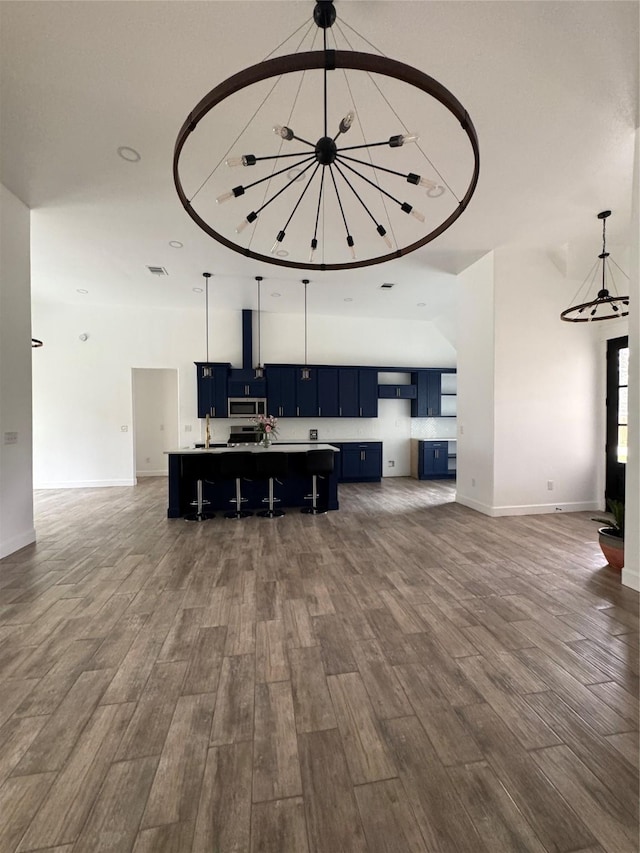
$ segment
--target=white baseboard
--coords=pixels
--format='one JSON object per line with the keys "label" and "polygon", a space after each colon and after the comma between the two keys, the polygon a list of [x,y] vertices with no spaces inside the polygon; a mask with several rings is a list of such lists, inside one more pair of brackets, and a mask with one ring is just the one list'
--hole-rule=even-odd
{"label": "white baseboard", "polygon": [[124,479],[120,480],[98,480],[76,481],[56,481],[40,483],[34,483],[34,489],[52,489],[75,488],[95,488],[106,487],[129,486],[136,485],[136,479]]}
{"label": "white baseboard", "polygon": [[560,512],[598,511],[598,502],[590,502],[553,503],[547,504],[529,505],[495,506],[487,505],[466,496],[456,494],[456,502],[489,516],[494,517],[541,514],[550,514]]}
{"label": "white baseboard", "polygon": [[149,477],[164,476],[168,476],[168,471],[166,467],[162,469],[141,471],[136,472],[137,478]]}
{"label": "white baseboard", "polygon": [[621,578],[622,584],[635,590],[640,592],[640,575],[632,570],[631,569],[623,568]]}
{"label": "white baseboard", "polygon": [[0,542],[0,559],[4,558],[29,545],[36,541],[36,532],[34,528],[33,528],[9,539]]}

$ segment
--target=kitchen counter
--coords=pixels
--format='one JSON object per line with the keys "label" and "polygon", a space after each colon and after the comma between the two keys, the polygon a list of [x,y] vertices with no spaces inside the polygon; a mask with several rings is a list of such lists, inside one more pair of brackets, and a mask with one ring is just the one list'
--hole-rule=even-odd
{"label": "kitchen counter", "polygon": [[281,452],[298,453],[306,452],[308,450],[332,450],[338,453],[340,449],[329,444],[314,442],[286,442],[288,443],[274,441],[268,449],[256,443],[238,444],[233,446],[223,445],[212,446],[209,448],[183,448],[164,451],[165,455],[214,454],[240,452],[262,453],[269,452],[276,450]]}
{"label": "kitchen counter", "polygon": [[[311,476],[306,473],[304,455],[308,450],[329,450],[339,454],[339,449],[329,444],[316,442],[292,443],[274,442],[268,449],[256,444],[240,445],[234,447],[220,446],[206,448],[186,448],[164,451],[168,458],[168,518],[178,518],[193,512],[192,502],[196,496],[196,483],[198,479],[203,479],[203,498],[208,501],[207,511],[223,512],[234,508],[235,480],[200,474],[198,460],[211,455],[244,453],[248,452],[254,455],[284,453],[290,456],[288,473],[277,486],[276,491],[280,507],[300,507],[309,505],[307,498],[311,490]],[[264,509],[268,488],[268,480],[251,477],[242,480],[243,507],[251,510]],[[329,510],[338,510],[338,473],[335,466],[333,472],[318,479],[318,505]]]}

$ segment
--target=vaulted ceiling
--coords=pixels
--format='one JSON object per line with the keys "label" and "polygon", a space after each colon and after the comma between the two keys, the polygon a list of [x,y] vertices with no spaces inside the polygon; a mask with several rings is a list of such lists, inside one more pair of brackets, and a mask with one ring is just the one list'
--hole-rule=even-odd
{"label": "vaulted ceiling", "polygon": [[[173,149],[179,128],[199,99],[226,77],[263,59],[300,25],[304,34],[314,6],[309,0],[286,2],[177,2],[28,2],[5,0],[1,4],[1,181],[33,210],[32,292],[34,300],[173,307],[201,305],[202,271],[212,271],[216,304],[226,308],[255,307],[255,275],[263,275],[265,310],[301,311],[301,278],[311,277],[310,310],[322,313],[434,319],[451,312],[456,274],[492,248],[508,244],[578,248],[590,266],[600,243],[599,209],[613,209],[607,232],[612,245],[625,245],[629,239],[634,130],[638,124],[638,2],[396,2],[336,0],[337,16],[385,54],[414,66],[440,81],[463,103],[475,124],[480,144],[480,179],[475,196],[459,220],[434,242],[399,260],[358,270],[309,274],[256,261],[230,251],[199,230],[179,204],[172,178]],[[185,174],[193,184],[217,164],[263,96],[258,91],[256,104],[244,97],[227,105],[194,147]],[[272,151],[271,125],[286,122],[292,100],[285,90],[230,153]],[[383,139],[402,130],[373,98],[353,92],[355,105],[337,96],[336,116],[354,106],[362,127]],[[393,86],[387,91],[400,118],[430,146],[439,124],[408,91]],[[464,181],[464,156],[454,144],[433,145],[453,183]],[[301,129],[313,113],[314,85],[310,81],[296,113]],[[210,197],[248,178],[224,175],[224,164],[212,181]],[[231,223],[241,220],[251,208],[237,198],[227,203]],[[292,250],[298,239],[308,246],[307,223],[288,234]],[[124,145],[140,153],[140,162],[127,162],[116,153]],[[429,217],[438,204],[422,194],[418,205]],[[165,267],[167,277],[152,277],[149,266]],[[282,223],[276,215],[268,233],[277,233]],[[278,52],[294,52],[294,39]],[[354,48],[370,50],[354,36]],[[387,281],[396,285],[391,291],[379,289]]]}

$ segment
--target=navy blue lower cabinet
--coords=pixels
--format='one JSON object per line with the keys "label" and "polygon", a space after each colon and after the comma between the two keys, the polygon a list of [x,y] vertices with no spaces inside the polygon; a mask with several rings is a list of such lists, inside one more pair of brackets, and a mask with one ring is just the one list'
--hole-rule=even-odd
{"label": "navy blue lower cabinet", "polygon": [[382,442],[354,442],[352,443],[342,443],[338,445],[341,451],[340,456],[340,482],[377,482],[381,480],[382,474]]}
{"label": "navy blue lower cabinet", "polygon": [[419,446],[419,456],[418,475],[419,479],[439,479],[449,477],[450,475],[448,467],[448,441],[422,441]]}

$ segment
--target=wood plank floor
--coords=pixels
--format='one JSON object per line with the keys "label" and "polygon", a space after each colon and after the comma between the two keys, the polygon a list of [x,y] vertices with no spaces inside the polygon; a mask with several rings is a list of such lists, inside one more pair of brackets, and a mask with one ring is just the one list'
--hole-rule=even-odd
{"label": "wood plank floor", "polygon": [[587,513],[490,519],[453,503],[453,484],[399,479],[340,487],[341,511],[314,518],[292,510],[282,519],[213,520],[199,525],[166,518],[166,479],[150,477],[133,488],[49,491],[36,493],[38,543],[0,562],[0,853],[45,850],[51,853],[453,853],[631,853],[638,850],[638,596],[619,584],[619,575],[605,565]]}

